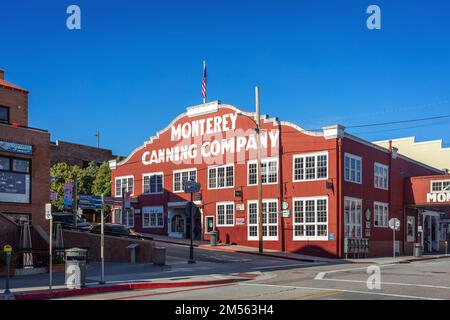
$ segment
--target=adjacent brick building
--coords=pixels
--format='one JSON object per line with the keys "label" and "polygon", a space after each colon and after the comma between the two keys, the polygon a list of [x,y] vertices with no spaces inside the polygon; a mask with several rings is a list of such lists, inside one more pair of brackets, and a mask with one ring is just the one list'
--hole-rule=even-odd
{"label": "adjacent brick building", "polygon": [[49,201],[50,183],[49,175],[50,165],[50,134],[44,130],[28,127],[28,91],[4,80],[4,72],[0,70],[0,212],[12,217],[16,220],[29,220],[34,224],[45,225],[44,213],[45,203]]}

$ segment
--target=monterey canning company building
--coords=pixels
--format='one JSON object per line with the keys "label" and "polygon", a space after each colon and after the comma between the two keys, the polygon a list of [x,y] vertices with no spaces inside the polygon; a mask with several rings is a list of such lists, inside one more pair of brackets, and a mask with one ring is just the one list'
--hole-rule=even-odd
{"label": "monterey canning company building", "polygon": [[[426,252],[439,250],[448,236],[446,205],[450,204],[450,197],[445,197],[450,178],[445,172],[401,155],[397,149],[381,147],[349,134],[339,125],[325,127],[320,131],[307,131],[295,124],[266,116],[261,116],[263,219],[264,248],[290,252],[337,257],[344,257],[348,252],[349,239],[364,239],[368,245],[369,255],[390,255],[393,249],[393,232],[387,224],[392,217],[400,220],[400,228],[396,233],[395,249],[400,253],[411,254],[415,243],[420,243]],[[183,180],[195,180],[201,184],[201,190],[193,199],[198,209],[195,218],[194,232],[197,239],[208,240],[212,231],[217,231],[220,242],[258,247],[257,139],[255,115],[217,101],[187,108],[187,112],[180,115],[121,162],[111,161],[113,195],[119,197],[125,192],[131,193],[133,210],[113,209],[112,222],[125,224],[140,232],[182,238],[189,237],[190,221],[185,212],[190,195],[183,192]]]}

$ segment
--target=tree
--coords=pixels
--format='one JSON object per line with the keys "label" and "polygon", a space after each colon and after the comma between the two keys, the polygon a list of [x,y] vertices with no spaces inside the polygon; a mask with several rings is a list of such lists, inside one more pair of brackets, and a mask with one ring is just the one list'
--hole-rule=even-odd
{"label": "tree", "polygon": [[96,195],[102,195],[109,196],[111,193],[111,173],[108,162],[104,162],[99,168],[97,173],[96,178],[93,183],[92,189],[92,193]]}
{"label": "tree", "polygon": [[83,178],[82,176],[83,182],[83,188],[80,192],[83,194],[95,194],[93,191],[93,185],[96,178],[100,167],[93,162],[90,162],[87,167],[83,170]]}

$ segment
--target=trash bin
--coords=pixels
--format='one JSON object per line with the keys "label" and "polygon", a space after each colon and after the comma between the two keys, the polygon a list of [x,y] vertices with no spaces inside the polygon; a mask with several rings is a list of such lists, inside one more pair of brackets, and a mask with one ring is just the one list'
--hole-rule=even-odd
{"label": "trash bin", "polygon": [[420,243],[416,243],[415,242],[414,247],[413,253],[414,257],[418,257],[422,256],[422,247]]}
{"label": "trash bin", "polygon": [[210,245],[213,246],[217,246],[217,243],[218,231],[211,231],[210,234]]}
{"label": "trash bin", "polygon": [[65,283],[68,289],[79,289],[86,285],[86,270],[87,250],[79,248],[71,248],[65,250]]}
{"label": "trash bin", "polygon": [[156,265],[164,266],[166,261],[166,248],[164,247],[155,247],[153,253],[153,263]]}

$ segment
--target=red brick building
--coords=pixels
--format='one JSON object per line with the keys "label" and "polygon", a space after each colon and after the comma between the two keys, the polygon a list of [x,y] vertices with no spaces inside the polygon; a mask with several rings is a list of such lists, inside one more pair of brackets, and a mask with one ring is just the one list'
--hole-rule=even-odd
{"label": "red brick building", "polygon": [[28,127],[28,91],[4,80],[4,72],[0,70],[0,212],[8,215],[17,220],[27,220],[33,223],[45,226],[44,210],[45,203],[49,201],[50,183],[49,175],[50,161],[50,135],[47,131]]}
{"label": "red brick building", "polygon": [[[311,133],[292,123],[263,116],[261,140],[263,154],[262,169],[263,195],[263,231],[265,248],[291,252],[341,257],[345,256],[345,239],[368,239],[370,255],[387,255],[392,253],[392,231],[388,226],[388,219],[397,218],[402,222],[398,235],[397,250],[401,253],[412,253],[413,243],[421,241],[417,236],[424,211],[407,203],[409,177],[438,175],[443,179],[443,172],[403,156],[393,148],[385,149],[345,132],[345,128],[337,124]],[[122,196],[123,190],[130,192],[133,199],[133,209],[124,215],[119,207],[114,210],[113,221],[130,226],[141,232],[169,235],[173,237],[188,237],[191,223],[184,212],[190,196],[182,191],[182,180],[193,179],[201,183],[201,192],[194,197],[198,209],[194,229],[197,238],[208,240],[211,231],[218,230],[220,241],[250,246],[258,246],[256,141],[254,114],[242,111],[233,106],[214,102],[191,107],[120,162],[110,161],[113,195]]]}

